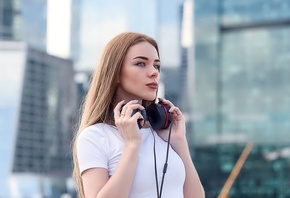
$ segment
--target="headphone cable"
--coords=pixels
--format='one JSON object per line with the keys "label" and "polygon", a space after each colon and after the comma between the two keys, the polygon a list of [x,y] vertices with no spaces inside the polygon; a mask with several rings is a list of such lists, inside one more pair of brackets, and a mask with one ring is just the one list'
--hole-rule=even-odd
{"label": "headphone cable", "polygon": [[154,142],[153,143],[153,148],[154,160],[155,176],[156,187],[157,191],[156,190],[157,194],[157,198],[161,198],[159,196],[159,188],[158,181],[157,166],[156,153],[155,144],[155,140],[156,142],[155,137],[155,136],[153,131],[151,127],[151,124],[150,127],[153,137]]}
{"label": "headphone cable", "polygon": [[163,169],[163,173],[161,185],[160,190],[160,198],[161,198],[162,193],[163,185],[165,174],[167,170],[168,162],[169,151],[170,141],[171,133],[172,123],[170,123],[169,127],[169,131],[167,145],[166,158],[165,163]]}
{"label": "headphone cable", "polygon": [[169,126],[169,131],[167,145],[166,157],[163,169],[162,181],[161,182],[160,193],[159,190],[158,179],[157,166],[156,153],[155,140],[155,136],[150,123],[149,124],[150,128],[152,133],[154,142],[153,143],[154,164],[155,172],[155,177],[157,192],[157,198],[161,198],[163,186],[164,182],[165,174],[167,170],[168,164],[169,149],[170,143],[171,132],[172,126],[172,122]]}

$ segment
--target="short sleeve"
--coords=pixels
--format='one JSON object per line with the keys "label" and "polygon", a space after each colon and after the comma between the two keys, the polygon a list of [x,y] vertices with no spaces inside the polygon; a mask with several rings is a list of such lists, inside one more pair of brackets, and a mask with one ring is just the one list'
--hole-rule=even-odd
{"label": "short sleeve", "polygon": [[84,129],[77,138],[76,144],[77,154],[78,164],[79,162],[80,175],[84,171],[91,168],[96,168],[96,167],[108,169],[108,160],[107,153],[106,138],[104,134],[100,131],[97,130],[90,127]]}

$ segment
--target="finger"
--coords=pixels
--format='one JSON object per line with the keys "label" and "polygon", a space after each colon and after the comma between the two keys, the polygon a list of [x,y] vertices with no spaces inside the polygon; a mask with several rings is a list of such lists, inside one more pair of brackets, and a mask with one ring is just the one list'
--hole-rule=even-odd
{"label": "finger", "polygon": [[169,111],[170,112],[174,111],[174,107],[175,107],[173,103],[170,101],[163,98],[159,98],[159,101],[164,104],[168,106],[169,108],[168,112]]}
{"label": "finger", "polygon": [[137,112],[145,109],[146,108],[139,104],[133,104],[129,106],[128,105],[127,112],[128,114],[132,116],[137,110]]}
{"label": "finger", "polygon": [[143,107],[139,104],[137,104],[138,102],[138,100],[133,100],[131,101],[130,101],[124,105],[121,111],[121,115],[123,116],[123,115],[127,117],[131,117],[131,116],[133,109],[140,109]]}
{"label": "finger", "polygon": [[180,111],[178,107],[174,106],[172,106],[171,108],[170,106],[169,112],[172,112],[170,113],[175,112],[176,112]]}
{"label": "finger", "polygon": [[141,113],[139,112],[137,112],[131,116],[132,118],[132,119],[137,120],[141,119],[140,120],[142,119],[143,121],[144,119]]}
{"label": "finger", "polygon": [[123,100],[119,102],[114,109],[114,115],[115,119],[116,117],[120,117],[121,113],[121,107],[124,105],[125,101],[126,100]]}
{"label": "finger", "polygon": [[181,112],[179,108],[175,106],[174,106],[170,108],[169,111],[172,116],[177,116],[181,115]]}
{"label": "finger", "polygon": [[174,106],[172,102],[166,99],[162,98],[158,98],[160,102],[161,102],[170,106],[170,107],[173,106]]}
{"label": "finger", "polygon": [[139,129],[143,127],[145,123],[145,122],[144,118],[140,112],[136,112],[135,115],[134,113],[130,119],[134,119],[132,120],[137,121],[136,123],[138,124],[139,128]]}

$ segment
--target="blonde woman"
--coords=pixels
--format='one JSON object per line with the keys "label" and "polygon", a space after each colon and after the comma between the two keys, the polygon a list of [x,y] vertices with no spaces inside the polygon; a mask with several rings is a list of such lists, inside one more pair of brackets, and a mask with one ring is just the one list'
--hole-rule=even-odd
{"label": "blonde woman", "polygon": [[170,127],[154,128],[147,118],[148,114],[143,114],[150,104],[155,104],[159,82],[160,62],[158,46],[155,40],[146,35],[132,32],[126,32],[116,36],[105,47],[94,75],[83,107],[80,125],[74,140],[74,176],[80,198],[152,198],[156,197],[173,198],[201,198],[205,197],[203,188],[196,170],[191,159],[186,136],[185,120],[182,112],[169,101],[164,99],[158,99],[164,110],[166,123],[170,123]]}

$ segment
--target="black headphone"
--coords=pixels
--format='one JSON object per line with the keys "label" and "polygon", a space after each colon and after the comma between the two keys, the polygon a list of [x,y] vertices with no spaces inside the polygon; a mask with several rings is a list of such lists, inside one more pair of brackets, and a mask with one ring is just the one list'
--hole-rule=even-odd
{"label": "black headphone", "polygon": [[[132,114],[135,114],[136,112],[140,112],[144,119],[144,120],[148,120],[151,126],[154,130],[167,129],[169,126],[171,122],[171,119],[169,111],[169,106],[161,102],[157,103],[153,103],[149,105],[146,109],[142,110],[136,109],[138,110],[134,110]],[[142,119],[138,119],[138,124],[140,130],[143,126],[141,124]]]}

